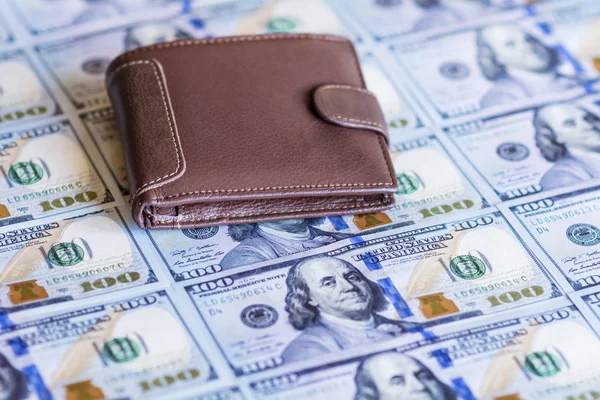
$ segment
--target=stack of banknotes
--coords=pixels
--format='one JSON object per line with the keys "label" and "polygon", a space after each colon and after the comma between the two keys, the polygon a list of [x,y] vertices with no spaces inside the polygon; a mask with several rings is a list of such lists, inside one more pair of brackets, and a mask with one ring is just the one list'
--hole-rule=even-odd
{"label": "stack of banknotes", "polygon": [[[1,0],[0,5],[0,400],[57,399],[290,400],[294,399],[593,400],[600,396],[600,0],[77,0]],[[130,220],[126,171],[113,113],[105,92],[104,73],[111,59],[126,50],[163,41],[270,32],[311,32],[344,35],[356,44],[368,88],[378,96],[391,130],[391,153],[399,183],[396,204],[389,212],[172,231],[142,231]]]}

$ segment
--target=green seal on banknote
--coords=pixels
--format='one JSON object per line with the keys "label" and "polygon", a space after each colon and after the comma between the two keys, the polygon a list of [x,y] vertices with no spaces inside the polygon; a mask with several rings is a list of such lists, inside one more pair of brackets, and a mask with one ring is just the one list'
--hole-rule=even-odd
{"label": "green seal on banknote", "polygon": [[74,243],[66,242],[61,242],[63,243],[58,243],[52,246],[48,253],[48,258],[52,264],[60,266],[72,266],[77,264],[83,260],[85,254],[83,249],[78,245]]}
{"label": "green seal on banknote", "polygon": [[397,174],[398,186],[398,190],[395,192],[399,195],[407,195],[416,192],[419,188],[419,182],[417,178],[411,175],[405,173]]}
{"label": "green seal on banknote", "polygon": [[452,259],[450,265],[450,270],[457,276],[463,279],[470,280],[477,279],[481,277],[485,274],[486,270],[486,264],[479,258],[474,256],[468,255],[460,255]]}
{"label": "green seal on banknote", "polygon": [[555,356],[546,351],[539,351],[526,356],[524,366],[529,372],[539,377],[549,377],[558,374],[561,369],[561,361]]}
{"label": "green seal on banknote", "polygon": [[268,30],[275,32],[289,32],[295,29],[297,24],[293,21],[288,18],[282,17],[277,17],[270,20],[267,24]]}
{"label": "green seal on banknote", "polygon": [[137,358],[141,353],[140,347],[134,340],[127,338],[115,338],[106,343],[102,351],[103,356],[116,363],[123,363],[131,361]]}
{"label": "green seal on banknote", "polygon": [[578,245],[585,246],[594,246],[600,243],[600,229],[590,224],[579,223],[570,226],[566,232],[567,238],[572,242]]}
{"label": "green seal on banknote", "polygon": [[38,182],[42,179],[43,175],[43,171],[42,167],[35,163],[31,161],[25,161],[21,162],[18,162],[12,165],[9,169],[7,174],[10,180],[20,185],[29,185],[34,184]]}

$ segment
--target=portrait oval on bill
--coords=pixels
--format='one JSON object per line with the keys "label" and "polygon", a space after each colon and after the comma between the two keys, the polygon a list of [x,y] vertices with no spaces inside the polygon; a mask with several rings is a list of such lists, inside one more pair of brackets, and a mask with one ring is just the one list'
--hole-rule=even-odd
{"label": "portrait oval on bill", "polygon": [[596,115],[582,107],[565,103],[545,106],[537,109],[534,114],[533,121],[536,145],[542,157],[554,165],[544,173],[540,180],[540,184],[544,190],[550,190],[600,178],[600,118]]}
{"label": "portrait oval on bill", "polygon": [[400,399],[423,400],[456,400],[457,396],[451,387],[441,381],[430,369],[417,359],[394,351],[390,351],[369,356],[362,360],[357,369],[355,376],[356,393],[353,400],[396,400]]}
{"label": "portrait oval on bill", "polygon": [[549,93],[561,92],[578,86],[579,78],[562,74],[559,70],[561,59],[557,51],[552,47],[546,44],[538,37],[517,26],[509,24],[499,24],[484,27],[477,30],[476,35],[476,50],[477,62],[482,74],[494,86],[483,95],[480,101],[480,107],[485,108],[507,104],[511,102]]}
{"label": "portrait oval on bill", "polygon": [[389,319],[379,313],[388,308],[389,303],[378,284],[366,278],[360,270],[347,261],[327,256],[316,256],[304,259],[295,264],[289,271],[286,281],[288,291],[285,300],[289,321],[294,328],[301,333],[290,342],[283,351],[282,356],[285,362],[297,361],[357,346],[393,338],[416,328],[417,324]]}

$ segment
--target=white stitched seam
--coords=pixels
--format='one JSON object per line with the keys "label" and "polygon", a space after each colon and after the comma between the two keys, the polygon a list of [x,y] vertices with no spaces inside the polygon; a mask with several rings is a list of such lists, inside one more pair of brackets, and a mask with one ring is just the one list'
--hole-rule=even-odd
{"label": "white stitched seam", "polygon": [[337,115],[336,118],[339,119],[350,122],[354,122],[361,123],[378,127],[385,130],[385,127],[378,123],[373,122],[369,121],[356,119],[350,118],[345,117]]}
{"label": "white stitched seam", "polygon": [[354,87],[353,86],[341,85],[326,85],[321,87],[322,89],[331,88],[341,89],[350,90],[361,92],[372,96],[376,98],[376,96],[371,92],[366,89]]}
{"label": "white stitched seam", "polygon": [[[344,117],[340,115],[336,115],[335,118],[345,121],[352,122],[360,123],[377,127],[381,129],[387,134],[387,129],[382,125],[378,123],[370,121],[363,120]],[[369,94],[376,99],[375,95],[371,93],[365,89],[342,85],[327,85],[318,89],[318,91],[322,91],[329,88],[333,88],[351,90],[357,91],[363,93]],[[331,114],[332,114],[321,98],[321,96],[316,96],[316,100],[318,104],[323,110],[327,116],[331,118]]]}
{"label": "white stitched seam", "polygon": [[168,106],[166,100],[163,85],[158,73],[156,65],[152,61],[144,60],[140,60],[127,63],[122,65],[111,74],[111,80],[114,74],[123,68],[134,65],[149,64],[152,68],[158,83],[161,94],[161,97],[166,114],[171,134],[171,138],[176,151],[177,165],[176,169],[174,172],[146,183],[139,187],[135,192],[134,197],[138,195],[141,190],[153,184],[176,175],[179,171],[181,164],[181,160],[173,126]]}

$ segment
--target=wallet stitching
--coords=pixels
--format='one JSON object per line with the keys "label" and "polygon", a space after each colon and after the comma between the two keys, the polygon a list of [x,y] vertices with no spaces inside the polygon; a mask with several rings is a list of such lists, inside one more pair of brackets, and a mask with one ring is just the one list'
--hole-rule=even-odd
{"label": "wallet stitching", "polygon": [[158,83],[161,94],[161,98],[167,117],[172,141],[176,151],[177,166],[175,171],[160,178],[158,178],[144,184],[137,189],[134,195],[134,198],[138,196],[142,190],[153,184],[164,180],[178,174],[181,166],[181,159],[175,135],[175,132],[168,105],[165,98],[166,94],[156,66],[154,61],[144,60],[137,60],[139,61],[134,61],[124,64],[117,68],[111,76],[112,79],[113,74],[126,67],[144,64],[149,64],[152,68]]}
{"label": "wallet stitching", "polygon": [[[336,114],[334,118],[329,108],[325,104],[320,96],[316,96],[319,106],[323,108],[328,117],[335,119],[351,122],[356,122],[374,126],[378,127],[386,132],[386,127],[378,123],[370,121],[344,117]],[[363,93],[369,94],[376,99],[374,94],[365,89],[358,88],[349,86],[337,85],[326,85],[318,90],[324,90],[328,88],[333,88],[349,90],[357,91]],[[341,121],[336,121],[341,123]]]}
{"label": "wallet stitching", "polygon": [[342,89],[358,91],[369,95],[375,98],[377,97],[373,94],[373,93],[366,89],[356,87],[347,85],[326,85],[321,87],[323,89],[331,88]]}
{"label": "wallet stitching", "polygon": [[[384,141],[383,143],[382,138],[380,135],[379,139],[379,143],[382,151],[383,156],[386,161],[387,169],[388,167],[388,172],[393,183],[394,179],[395,172],[391,166],[391,165],[386,156],[387,154],[389,157],[389,153],[386,150],[387,147],[384,147]],[[389,185],[392,186],[392,184]]]}
{"label": "wallet stitching", "polygon": [[[238,218],[259,216],[262,215],[267,216],[284,214],[300,212],[321,211],[362,208],[390,203],[391,198],[387,198],[379,201],[363,204],[358,204],[347,206],[340,206],[336,205],[332,207],[300,208],[290,210],[268,213],[260,213],[234,214],[226,214],[213,218],[194,218],[198,221],[212,221],[227,218]],[[171,221],[156,221],[157,216],[159,218],[161,217],[144,211],[147,218],[151,218],[153,220],[152,225],[175,225],[175,222],[179,227],[179,222],[175,218]]]}
{"label": "wallet stitching", "polygon": [[350,122],[356,122],[371,125],[378,127],[382,129],[384,129],[386,128],[382,125],[381,124],[369,121],[362,120],[344,117],[339,115],[338,114],[335,118]]}
{"label": "wallet stitching", "polygon": [[[278,40],[303,39],[318,40],[338,42],[349,42],[347,39],[330,35],[298,34],[288,34],[280,35],[255,35],[236,37],[189,40],[180,40],[148,46],[133,50],[126,53],[117,58],[114,62],[117,63],[129,56],[152,50],[176,47],[198,46],[199,45],[216,44],[242,42],[255,41]],[[110,74],[108,80],[110,80],[115,71]]]}
{"label": "wallet stitching", "polygon": [[354,183],[350,184],[328,184],[306,185],[285,186],[252,188],[236,189],[226,189],[204,190],[189,192],[184,192],[174,195],[165,196],[164,199],[167,199],[179,197],[187,195],[202,194],[234,193],[245,192],[264,191],[283,190],[306,189],[331,188],[356,187],[393,186],[393,183]]}

